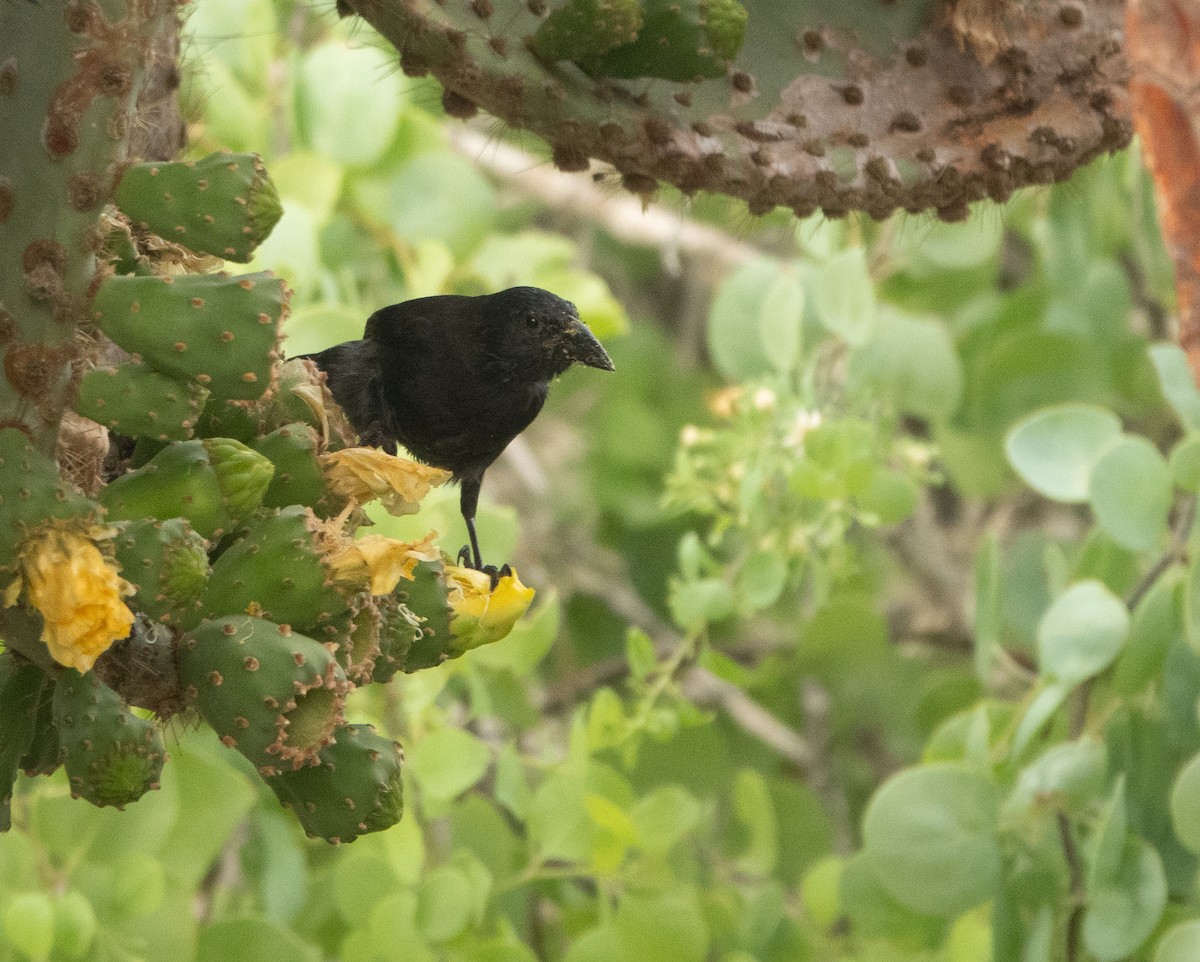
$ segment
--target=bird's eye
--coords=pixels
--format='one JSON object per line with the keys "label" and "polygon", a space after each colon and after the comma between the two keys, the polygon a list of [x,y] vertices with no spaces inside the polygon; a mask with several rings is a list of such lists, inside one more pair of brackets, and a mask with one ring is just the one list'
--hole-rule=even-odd
{"label": "bird's eye", "polygon": [[540,326],[540,319],[536,316],[530,315],[526,317],[526,324],[528,328],[535,329]]}

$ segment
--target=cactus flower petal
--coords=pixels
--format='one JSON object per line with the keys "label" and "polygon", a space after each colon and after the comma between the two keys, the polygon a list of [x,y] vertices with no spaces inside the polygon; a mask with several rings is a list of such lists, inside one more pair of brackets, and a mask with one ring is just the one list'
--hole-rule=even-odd
{"label": "cactus flower petal", "polygon": [[450,472],[387,454],[379,450],[359,447],[342,450],[321,456],[328,484],[334,495],[362,503],[378,499],[389,513],[397,516],[415,513],[420,502],[431,489],[448,481],[451,477]]}
{"label": "cactus flower petal", "polygon": [[[134,587],[118,575],[115,565],[97,548],[96,541],[111,537],[112,530],[97,527],[87,530],[75,526],[52,525],[38,532],[26,541],[21,551],[19,584],[23,587],[28,604],[40,612],[44,621],[42,637],[54,659],[61,664],[85,672],[89,671],[98,657],[116,641],[128,636],[135,617],[122,599],[134,593]],[[5,605],[13,605],[19,594],[11,584],[4,596]]]}
{"label": "cactus flower petal", "polygon": [[507,636],[518,619],[527,611],[535,593],[534,589],[522,585],[515,571],[501,578],[492,590],[490,574],[472,569],[455,566],[446,566],[447,602],[451,609],[451,631],[456,641],[455,647],[464,651],[497,641]]}
{"label": "cactus flower petal", "polygon": [[367,535],[347,544],[326,560],[336,582],[366,584],[372,595],[387,595],[394,591],[401,578],[412,580],[417,562],[437,560],[441,554],[433,542],[437,532],[430,532],[425,538],[415,542],[406,542],[378,535]]}

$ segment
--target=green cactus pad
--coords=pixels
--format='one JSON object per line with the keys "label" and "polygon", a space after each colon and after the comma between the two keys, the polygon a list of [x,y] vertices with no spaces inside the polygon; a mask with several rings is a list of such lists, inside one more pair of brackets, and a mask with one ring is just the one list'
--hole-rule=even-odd
{"label": "green cactus pad", "polygon": [[723,77],[741,46],[745,28],[746,12],[736,0],[647,0],[645,7],[645,24],[634,42],[613,49],[600,56],[584,59],[581,64],[592,76],[619,78],[655,77],[678,81]]}
{"label": "green cactus pad", "polygon": [[292,422],[251,443],[253,449],[269,459],[275,465],[275,474],[263,499],[263,507],[285,507],[291,505],[307,505],[322,517],[341,508],[341,503],[331,505],[321,465],[317,458],[319,443],[316,431],[308,424]]}
{"label": "green cactus pad", "polygon": [[259,420],[253,404],[248,402],[234,402],[211,398],[197,422],[195,429],[196,436],[203,438],[228,437],[250,445],[260,434]]}
{"label": "green cactus pad", "polygon": [[198,383],[181,381],[152,369],[142,362],[130,361],[111,368],[99,368],[87,372],[82,379],[75,408],[78,413],[112,430],[131,436],[143,435],[161,440],[178,440],[192,437],[194,426],[205,406],[210,391]]}
{"label": "green cactus pad", "polygon": [[345,697],[350,686],[332,654],[322,644],[270,621],[243,615],[206,621],[181,639],[179,654],[181,678],[187,695],[202,716],[228,747],[236,748],[266,776],[316,762],[317,753],[329,743],[335,726],[341,723]]}
{"label": "green cactus pad", "polygon": [[31,446],[23,432],[14,428],[0,429],[0,531],[7,533],[0,541],[0,569],[12,565],[16,559],[23,533],[56,518],[99,516],[99,506],[60,480],[55,462]]}
{"label": "green cactus pad", "polygon": [[448,603],[444,567],[441,562],[421,562],[415,568],[413,581],[405,583],[397,595],[408,609],[421,620],[420,630],[404,658],[403,671],[410,672],[435,666],[453,657],[454,641],[451,631],[451,609]]}
{"label": "green cactus pad", "polygon": [[8,651],[0,652],[0,833],[12,827],[10,811],[13,785],[18,771],[25,767],[23,763],[40,733],[41,705],[53,684],[42,669]]}
{"label": "green cactus pad", "polygon": [[283,281],[264,272],[233,277],[223,274],[137,277],[133,276],[111,276],[100,288],[94,300],[95,315],[103,331],[117,344],[163,373],[194,381],[209,389],[216,398],[226,400],[256,400],[270,387],[272,367],[278,357],[279,326],[285,311],[287,293]]}
{"label": "green cactus pad", "polygon": [[316,532],[320,523],[310,509],[298,504],[273,512],[264,512],[253,519],[244,537],[225,550],[216,561],[201,605],[207,617],[214,617],[251,612],[304,631],[346,611],[349,605],[347,597],[330,583]]}
{"label": "green cactus pad", "polygon": [[577,62],[604,54],[613,49],[633,42],[643,26],[643,13],[639,0],[568,0],[563,4],[553,9],[538,28],[531,40],[531,48],[537,56],[548,62],[567,60]]}
{"label": "green cactus pad", "polygon": [[404,814],[401,772],[403,753],[396,742],[378,735],[371,725],[345,725],[336,730],[334,743],[320,753],[318,765],[268,778],[267,782],[283,804],[292,810],[309,836],[322,838],[331,843],[350,842],[361,835],[386,829],[396,824]]}
{"label": "green cactus pad", "polygon": [[136,586],[137,592],[130,605],[155,621],[190,628],[199,616],[199,602],[210,572],[206,543],[183,518],[172,518],[164,521],[148,518],[127,523],[115,540],[115,555],[122,568],[122,576]]}
{"label": "green cactus pad", "polygon": [[53,713],[62,748],[62,756],[72,795],[83,798],[95,805],[121,807],[137,800],[149,790],[157,788],[166,755],[160,735],[153,723],[134,714],[116,692],[103,683],[93,671],[83,675],[72,669],[65,669],[59,676],[53,699]]}
{"label": "green cactus pad", "polygon": [[381,617],[379,636],[379,652],[375,660],[371,679],[373,683],[387,684],[396,673],[404,668],[410,651],[421,632],[421,621],[408,607],[394,597],[378,597],[374,599]]}
{"label": "green cactus pad", "polygon": [[283,213],[277,192],[258,155],[219,152],[197,161],[135,164],[124,171],[114,197],[119,208],[141,227],[195,251],[243,263],[249,261],[256,247],[266,238]]}
{"label": "green cactus pad", "polygon": [[267,459],[239,442],[228,438],[213,438],[172,443],[142,467],[117,479],[105,487],[100,498],[111,520],[127,520],[184,518],[202,537],[212,540],[242,520],[258,506],[269,485],[274,469]]}

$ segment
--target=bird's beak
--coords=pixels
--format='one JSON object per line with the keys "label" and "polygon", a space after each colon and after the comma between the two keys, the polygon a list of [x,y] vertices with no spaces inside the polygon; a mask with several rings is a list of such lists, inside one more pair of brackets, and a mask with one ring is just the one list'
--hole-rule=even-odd
{"label": "bird's beak", "polygon": [[614,366],[609,356],[601,344],[586,326],[576,318],[564,332],[564,344],[567,357],[573,362],[608,371],[614,371]]}

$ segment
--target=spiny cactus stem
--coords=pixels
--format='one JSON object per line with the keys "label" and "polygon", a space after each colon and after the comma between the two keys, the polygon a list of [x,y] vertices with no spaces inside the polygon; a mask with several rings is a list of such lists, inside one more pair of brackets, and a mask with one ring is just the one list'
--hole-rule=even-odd
{"label": "spiny cactus stem", "polygon": [[0,140],[0,350],[4,375],[0,379],[0,426],[18,426],[42,451],[52,454],[62,414],[69,400],[75,331],[85,316],[92,292],[99,215],[112,190],[125,152],[130,123],[146,65],[147,38],[175,6],[163,0],[107,0],[103,3],[53,0],[42,3],[6,3],[0,6],[0,127],[6,132]]}

